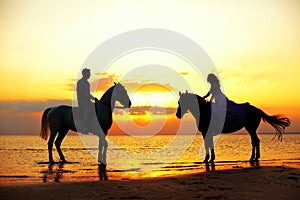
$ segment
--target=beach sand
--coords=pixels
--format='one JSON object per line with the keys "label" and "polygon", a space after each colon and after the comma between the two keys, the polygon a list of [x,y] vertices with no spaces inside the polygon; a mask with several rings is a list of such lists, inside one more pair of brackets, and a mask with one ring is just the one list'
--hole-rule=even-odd
{"label": "beach sand", "polygon": [[11,199],[41,199],[45,200],[50,199],[252,199],[299,199],[300,193],[300,186],[299,182],[300,176],[300,169],[283,166],[263,166],[265,167],[242,168],[238,168],[226,170],[219,170],[173,177],[150,178],[138,180],[115,180],[84,182],[53,182],[29,184],[23,185],[19,184],[15,185],[1,185],[0,190],[2,200]]}

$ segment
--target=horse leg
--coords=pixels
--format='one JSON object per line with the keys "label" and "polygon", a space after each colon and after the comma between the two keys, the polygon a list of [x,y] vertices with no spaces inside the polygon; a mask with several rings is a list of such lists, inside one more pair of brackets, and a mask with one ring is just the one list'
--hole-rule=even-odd
{"label": "horse leg", "polygon": [[249,160],[251,162],[253,162],[255,158],[255,147],[253,143],[253,141],[251,142],[252,144],[252,151],[251,156]]}
{"label": "horse leg", "polygon": [[106,158],[107,149],[108,145],[104,134],[100,134],[99,139],[98,161],[98,165],[99,171],[100,180],[107,180],[108,178],[106,172],[106,165],[107,167]]}
{"label": "horse leg", "polygon": [[53,164],[54,162],[52,152],[53,143],[57,133],[57,131],[51,130],[50,135],[50,137],[48,141],[48,150],[49,160],[49,164]]}
{"label": "horse leg", "polygon": [[207,163],[208,163],[208,161],[210,157],[209,152],[209,148],[207,143],[205,139],[204,141],[205,149],[205,156],[206,154],[204,161],[202,162]]}
{"label": "horse leg", "polygon": [[249,133],[251,137],[252,151],[252,153],[249,161],[253,163],[255,160],[256,162],[259,160],[260,156],[260,141],[257,135],[256,131],[259,125],[261,120],[261,116],[259,111],[258,109],[254,107],[250,107],[247,112],[246,118],[246,122],[245,127],[246,129]]}
{"label": "horse leg", "polygon": [[256,133],[255,134],[255,143],[256,153],[255,160],[257,163],[260,157],[260,141]]}
{"label": "horse leg", "polygon": [[214,147],[213,149],[212,147],[211,152],[211,158],[209,162],[212,163],[214,163],[215,157]]}
{"label": "horse leg", "polygon": [[250,160],[250,162],[256,161],[257,162],[259,160],[260,156],[260,141],[256,133],[257,132],[253,132],[249,134],[251,134],[251,136],[252,152]]}
{"label": "horse leg", "polygon": [[106,165],[106,156],[108,144],[105,138],[105,135],[104,134],[100,134],[99,141],[99,146],[98,144],[99,149],[98,154],[98,161],[101,163]]}
{"label": "horse leg", "polygon": [[210,136],[209,141],[208,139],[208,143],[211,155],[210,157],[210,161],[208,162],[213,163],[214,163],[215,157],[214,147],[213,140],[213,136]]}
{"label": "horse leg", "polygon": [[[213,138],[212,134],[206,134],[205,138],[204,136],[205,151],[206,153],[205,160],[202,162],[207,163],[208,163],[208,161],[210,157],[209,151],[212,150],[213,155],[212,156],[214,157],[210,158],[214,160],[215,158],[213,147]],[[210,162],[212,161],[211,159]]]}
{"label": "horse leg", "polygon": [[65,158],[60,147],[61,147],[61,144],[64,138],[67,134],[68,130],[66,129],[59,131],[59,133],[57,139],[55,141],[55,145],[60,158],[60,162],[64,163],[68,162],[65,159]]}

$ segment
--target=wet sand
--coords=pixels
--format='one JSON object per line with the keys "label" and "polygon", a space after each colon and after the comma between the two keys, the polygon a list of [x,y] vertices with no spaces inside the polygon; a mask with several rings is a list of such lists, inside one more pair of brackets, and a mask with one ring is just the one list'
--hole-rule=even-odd
{"label": "wet sand", "polygon": [[45,200],[50,199],[141,199],[252,199],[298,199],[300,195],[300,169],[284,166],[264,166],[260,167],[234,168],[228,170],[219,170],[179,176],[158,178],[150,178],[138,180],[115,180],[101,181],[79,182],[53,182],[29,184],[23,185],[19,184],[15,185],[4,185],[0,186],[1,200],[10,199],[41,199]]}

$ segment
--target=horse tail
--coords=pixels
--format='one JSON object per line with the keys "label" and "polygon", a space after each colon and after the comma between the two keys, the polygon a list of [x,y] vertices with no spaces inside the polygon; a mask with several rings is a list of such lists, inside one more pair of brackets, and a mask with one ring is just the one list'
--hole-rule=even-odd
{"label": "horse tail", "polygon": [[284,132],[286,127],[290,126],[290,119],[282,116],[280,115],[276,115],[270,116],[266,114],[266,113],[259,109],[261,113],[261,118],[262,116],[263,121],[268,123],[275,129],[276,133],[274,137],[274,138],[277,137],[278,139],[278,140],[282,141],[282,136]]}
{"label": "horse tail", "polygon": [[49,133],[48,128],[49,130],[49,127],[47,115],[51,108],[47,108],[43,113],[41,121],[41,128],[40,133],[39,135],[42,139],[47,140]]}

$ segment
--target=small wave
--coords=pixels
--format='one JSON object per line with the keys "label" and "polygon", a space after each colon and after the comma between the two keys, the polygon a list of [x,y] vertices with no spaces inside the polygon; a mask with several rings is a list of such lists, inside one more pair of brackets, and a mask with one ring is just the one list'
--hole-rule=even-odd
{"label": "small wave", "polygon": [[[65,163],[57,162],[52,163],[55,164],[65,164],[63,165],[70,164],[79,164],[79,162],[69,162]],[[40,161],[36,163],[39,164],[49,164],[49,162],[48,161],[44,162],[46,161]]]}
{"label": "small wave", "polygon": [[130,168],[132,169],[121,170],[117,170],[115,169],[111,170],[107,170],[107,172],[137,172],[141,170],[140,168]]}
{"label": "small wave", "polygon": [[23,175],[0,175],[0,178],[28,178],[31,176]]}

